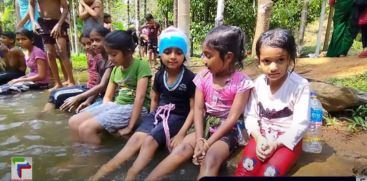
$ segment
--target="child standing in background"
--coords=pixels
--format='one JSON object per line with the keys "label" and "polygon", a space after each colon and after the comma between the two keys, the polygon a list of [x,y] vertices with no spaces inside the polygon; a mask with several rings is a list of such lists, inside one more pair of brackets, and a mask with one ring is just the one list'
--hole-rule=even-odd
{"label": "child standing in background", "polygon": [[89,34],[92,29],[99,26],[103,26],[103,19],[104,11],[103,4],[101,0],[79,0],[78,13],[79,17],[84,23],[82,32],[88,34]]}
{"label": "child standing in background", "polygon": [[248,133],[251,137],[248,144],[244,149],[243,155],[235,173],[236,176],[284,176],[300,155],[302,147],[302,138],[308,127],[309,121],[309,111],[310,89],[308,81],[292,71],[295,65],[296,51],[296,46],[294,38],[289,30],[279,29],[274,29],[262,34],[256,44],[256,53],[259,61],[259,65],[264,74],[259,76],[255,81],[255,87],[245,113],[245,126]]}
{"label": "child standing in background", "polygon": [[[133,32],[127,31],[115,31],[108,34],[104,40],[104,47],[108,55],[109,59],[115,66],[112,71],[105,95],[103,100],[103,104],[75,115],[69,119],[69,126],[75,136],[85,142],[93,144],[101,144],[100,132],[106,130],[110,133],[114,133],[118,132],[119,135],[124,136],[130,134],[133,129],[136,125],[140,116],[146,114],[148,109],[150,98],[148,93],[150,90],[150,84],[151,72],[147,62],[133,58],[133,55],[136,45],[132,36]],[[118,94],[115,98],[115,102],[112,102],[117,88],[118,90]]]}
{"label": "child standing in background", "polygon": [[68,42],[68,35],[67,31],[68,25],[65,20],[69,12],[68,5],[66,0],[38,0],[38,3],[40,11],[40,17],[37,22],[34,15],[36,4],[36,0],[29,0],[29,12],[30,18],[32,22],[32,26],[33,32],[40,34],[42,38],[45,48],[47,55],[48,62],[54,79],[55,79],[55,86],[51,90],[62,87],[62,84],[58,73],[59,73],[56,61],[56,49],[55,45],[57,45],[60,52],[60,58],[65,69],[67,76],[66,84],[67,83],[69,87],[75,85],[75,82],[72,71],[72,64],[69,57]]}
{"label": "child standing in background", "polygon": [[195,133],[187,135],[181,144],[173,150],[171,154],[160,163],[148,176],[147,180],[157,180],[172,172],[187,160],[192,158],[194,164],[200,165],[200,171],[198,179],[205,176],[214,176],[218,175],[220,167],[237,145],[237,133],[236,124],[242,114],[252,88],[253,84],[249,77],[236,69],[241,68],[244,57],[244,34],[238,27],[228,26],[218,26],[209,32],[206,37],[203,44],[203,58],[207,67],[196,75],[193,81],[196,86],[194,110]]}

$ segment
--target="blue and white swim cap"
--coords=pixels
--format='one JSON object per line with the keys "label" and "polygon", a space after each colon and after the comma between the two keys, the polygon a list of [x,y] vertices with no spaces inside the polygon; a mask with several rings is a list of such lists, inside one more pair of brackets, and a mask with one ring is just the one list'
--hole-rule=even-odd
{"label": "blue and white swim cap", "polygon": [[187,55],[188,51],[188,40],[186,35],[179,29],[175,27],[171,26],[161,32],[159,39],[159,54],[162,55],[165,49],[175,47],[181,49],[181,50],[183,53],[183,54]]}

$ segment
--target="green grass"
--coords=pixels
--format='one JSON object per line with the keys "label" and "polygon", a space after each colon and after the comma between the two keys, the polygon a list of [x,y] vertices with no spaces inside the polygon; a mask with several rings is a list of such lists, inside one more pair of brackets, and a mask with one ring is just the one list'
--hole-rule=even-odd
{"label": "green grass", "polygon": [[337,78],[329,79],[328,82],[330,82],[334,84],[347,87],[356,89],[362,91],[367,92],[367,72],[365,72],[365,73],[351,77],[345,78]]}
{"label": "green grass", "polygon": [[76,71],[82,71],[87,70],[87,62],[86,55],[83,53],[79,54],[80,55],[76,54],[73,54],[71,57],[72,62],[73,66],[73,69]]}

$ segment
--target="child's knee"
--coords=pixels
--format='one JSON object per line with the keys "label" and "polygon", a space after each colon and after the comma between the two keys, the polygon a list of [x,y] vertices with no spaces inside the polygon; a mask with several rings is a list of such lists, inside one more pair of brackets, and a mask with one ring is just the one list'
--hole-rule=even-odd
{"label": "child's knee", "polygon": [[184,157],[191,156],[191,155],[194,150],[192,146],[188,143],[182,143],[181,145],[176,148],[173,152],[173,154],[177,155],[175,156]]}
{"label": "child's knee", "polygon": [[75,115],[73,116],[68,120],[68,124],[71,129],[74,129],[78,127],[78,122],[77,124],[78,120],[76,116],[77,115]]}
{"label": "child's knee", "polygon": [[83,124],[82,122],[78,128],[79,133],[82,135],[88,135],[96,133],[97,131],[95,127],[96,126],[94,126],[87,120],[83,122]]}
{"label": "child's knee", "polygon": [[148,136],[144,139],[143,146],[144,147],[151,147],[153,145],[157,145],[158,147],[158,143],[152,136]]}

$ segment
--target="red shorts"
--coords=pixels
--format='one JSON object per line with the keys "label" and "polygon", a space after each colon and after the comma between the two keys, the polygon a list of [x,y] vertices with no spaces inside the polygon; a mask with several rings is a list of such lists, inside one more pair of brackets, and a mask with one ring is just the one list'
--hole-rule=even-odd
{"label": "red shorts", "polygon": [[245,146],[242,158],[234,174],[236,176],[284,176],[292,165],[293,165],[300,155],[302,151],[302,140],[295,146],[293,150],[291,150],[284,146],[276,150],[272,156],[263,162],[258,159],[256,155],[256,144],[255,139],[251,137],[247,145]]}

